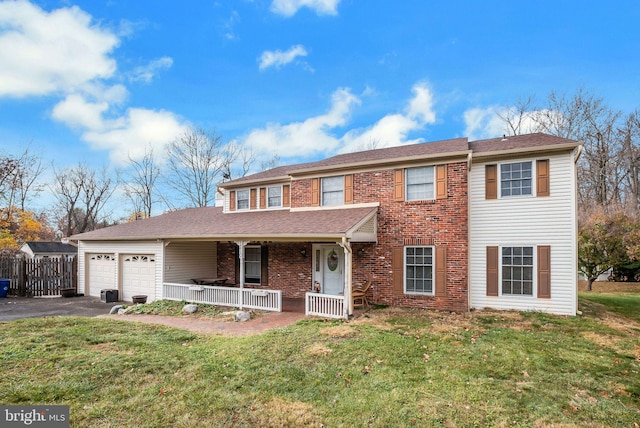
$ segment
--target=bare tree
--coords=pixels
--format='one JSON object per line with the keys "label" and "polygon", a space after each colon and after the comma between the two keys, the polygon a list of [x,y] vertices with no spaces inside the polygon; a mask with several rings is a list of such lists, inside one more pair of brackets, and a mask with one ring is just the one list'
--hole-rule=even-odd
{"label": "bare tree", "polygon": [[537,123],[535,114],[538,110],[534,105],[535,98],[532,96],[525,98],[521,98],[516,101],[513,106],[503,110],[498,110],[496,113],[500,119],[504,122],[507,127],[509,135],[518,135],[531,132],[537,132],[539,127]]}
{"label": "bare tree", "polygon": [[621,113],[608,107],[602,98],[597,97],[582,88],[569,96],[552,91],[547,97],[545,105],[536,107],[532,97],[522,99],[500,116],[512,133],[517,134],[524,132],[541,132],[584,142],[583,154],[578,165],[578,196],[581,207],[585,209],[593,205],[604,208],[618,206],[622,199],[620,187],[626,175],[620,159],[621,144],[617,134]]}
{"label": "bare tree", "polygon": [[632,211],[636,217],[640,215],[640,114],[640,110],[636,110],[627,116],[618,131],[621,142],[621,162],[624,168],[623,177],[624,182],[623,195],[625,201],[625,205]]}
{"label": "bare tree", "polygon": [[0,200],[5,209],[5,219],[11,218],[15,206],[21,211],[25,211],[27,202],[33,194],[37,194],[43,190],[43,186],[37,184],[37,180],[44,170],[40,157],[32,153],[28,147],[17,157],[10,156],[0,158]]}
{"label": "bare tree", "polygon": [[255,153],[250,149],[245,146],[240,145],[234,141],[232,141],[225,146],[222,152],[223,166],[221,170],[224,180],[227,180],[242,177],[249,173],[256,159]]}
{"label": "bare tree", "polygon": [[167,148],[168,160],[166,180],[167,184],[175,190],[185,199],[190,206],[203,207],[215,202],[215,195],[217,183],[230,162],[229,155],[225,150],[221,136],[214,132],[208,132],[202,129],[191,128],[169,144]]}
{"label": "bare tree", "polygon": [[39,156],[32,153],[28,146],[23,153],[17,159],[18,165],[14,174],[15,202],[22,211],[26,211],[26,206],[28,201],[32,196],[37,195],[44,190],[44,186],[37,181],[45,170],[42,160]]}
{"label": "bare tree", "polygon": [[90,231],[106,223],[104,210],[115,189],[114,180],[109,176],[104,168],[99,172],[89,169],[86,165],[80,164],[76,166],[60,171],[54,171],[55,179],[52,191],[57,200],[58,208],[61,212],[64,223],[61,228],[64,236]]}
{"label": "bare tree", "polygon": [[129,157],[129,172],[127,176],[127,181],[124,186],[124,190],[125,196],[129,199],[133,206],[133,211],[136,219],[140,216],[151,217],[153,205],[157,202],[156,189],[156,183],[160,175],[160,171],[155,161],[152,148],[148,148],[141,160],[136,160]]}

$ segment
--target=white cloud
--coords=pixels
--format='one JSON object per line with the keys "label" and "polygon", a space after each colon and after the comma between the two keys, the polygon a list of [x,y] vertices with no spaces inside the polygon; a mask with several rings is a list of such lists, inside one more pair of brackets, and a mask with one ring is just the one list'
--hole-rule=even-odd
{"label": "white cloud", "polygon": [[307,7],[313,10],[319,15],[337,15],[337,7],[341,0],[273,0],[271,7],[272,12],[288,17],[294,16],[301,7]]}
{"label": "white cloud", "polygon": [[52,117],[56,120],[63,123],[73,128],[87,128],[97,130],[102,130],[104,126],[102,115],[110,108],[108,102],[96,102],[92,103],[87,101],[84,97],[78,94],[73,94],[68,96],[54,107],[52,111]]}
{"label": "white cloud", "polygon": [[428,84],[422,82],[414,85],[412,91],[414,95],[409,101],[405,110],[405,114],[389,114],[383,117],[370,127],[364,129],[350,130],[342,139],[342,148],[340,152],[344,153],[369,148],[373,145],[378,148],[397,146],[406,144],[419,143],[422,139],[407,139],[410,132],[423,129],[425,125],[435,123],[436,119],[432,91]]}
{"label": "white cloud", "polygon": [[5,96],[20,97],[32,95],[44,95],[61,92],[66,92],[75,87],[99,78],[109,78],[116,72],[116,62],[108,56],[119,43],[119,39],[112,33],[93,24],[90,15],[75,6],[47,12],[26,1],[0,1],[0,81],[0,97]]}
{"label": "white cloud", "polygon": [[[129,157],[139,159],[145,154],[145,148],[150,146],[156,148],[156,153],[161,153],[164,146],[186,130],[188,125],[173,113],[168,111],[137,108],[128,108],[124,114],[107,117],[111,109],[109,102],[102,100],[89,101],[85,96],[78,94],[71,94],[53,108],[52,113],[52,118],[70,127],[81,130],[81,138],[88,143],[93,149],[109,151],[110,158],[115,164],[124,165],[128,162]],[[117,92],[116,88],[111,92]],[[105,93],[110,94],[108,89]]]}
{"label": "white cloud", "polygon": [[162,57],[152,61],[148,64],[144,66],[140,66],[135,68],[131,73],[130,80],[135,82],[137,81],[141,81],[146,83],[150,83],[158,72],[170,68],[173,64],[173,59],[169,57]]}
{"label": "white cloud", "polygon": [[175,138],[186,131],[187,125],[181,122],[174,113],[162,110],[161,111],[137,108],[129,108],[125,115],[113,120],[106,120],[101,129],[89,129],[81,136],[84,140],[90,143],[93,148],[109,151],[111,160],[116,164],[124,165],[128,162],[128,158],[140,159],[148,147],[154,148],[156,153],[162,153],[162,149]]}
{"label": "white cloud", "polygon": [[270,67],[274,67],[278,69],[283,66],[290,63],[300,56],[303,57],[308,55],[307,51],[303,45],[294,45],[286,51],[282,51],[278,50],[274,51],[264,51],[259,58],[259,69],[264,70]]}
{"label": "white cloud", "polygon": [[423,124],[432,124],[436,121],[435,111],[433,110],[434,104],[433,96],[431,88],[425,83],[419,83],[414,85],[412,89],[414,96],[410,101],[407,110],[408,117],[416,120]]}
{"label": "white cloud", "polygon": [[265,154],[269,157],[275,155],[285,158],[312,156],[319,153],[325,154],[336,150],[340,143],[339,139],[329,134],[329,130],[346,124],[353,107],[361,102],[359,98],[351,93],[350,89],[342,88],[335,91],[332,96],[332,105],[329,111],[325,114],[309,118],[302,122],[295,122],[287,125],[275,124],[269,124],[263,129],[253,130],[242,142],[261,154]]}
{"label": "white cloud", "polygon": [[[129,156],[137,158],[143,155],[146,147],[162,147],[186,129],[186,123],[169,111],[137,108],[131,107],[121,112],[129,95],[127,88],[120,84],[108,84],[109,80],[116,77],[117,66],[115,60],[109,56],[120,43],[120,38],[129,34],[135,27],[124,22],[118,35],[94,23],[91,16],[76,6],[62,8],[48,12],[24,0],[0,2],[0,97],[19,97],[53,95],[63,97],[51,110],[51,118],[79,131],[81,139],[95,149],[108,151],[112,161],[118,164],[127,163]],[[133,70],[129,76],[132,81],[150,82],[156,73],[172,66],[173,60],[168,57],[162,57]]]}
{"label": "white cloud", "polygon": [[[330,111],[326,114],[310,118],[304,121],[285,125],[277,124],[270,124],[263,129],[253,130],[244,140],[253,150],[268,157],[277,155],[281,158],[308,158],[320,154],[324,156],[367,149],[374,145],[379,148],[421,142],[421,139],[409,139],[409,133],[423,129],[426,125],[434,123],[436,119],[433,103],[432,91],[426,83],[419,83],[413,86],[413,97],[408,101],[403,113],[391,113],[384,116],[371,126],[350,130],[341,136],[334,135],[332,131],[347,124],[354,106],[361,104],[361,100],[347,89],[340,89],[334,92]],[[366,88],[365,95],[372,92],[372,88]]]}
{"label": "white cloud", "polygon": [[497,113],[498,109],[497,107],[489,107],[487,108],[474,108],[466,110],[463,116],[466,127],[464,133],[465,136],[469,138],[469,140],[474,140],[497,137],[506,133],[506,126],[504,122]]}
{"label": "white cloud", "polygon": [[511,135],[515,132],[508,125],[504,118],[508,118],[517,129],[517,134],[523,134],[536,132],[541,128],[538,122],[544,115],[545,111],[533,111],[520,113],[513,107],[494,106],[485,108],[472,108],[464,112],[464,119],[466,127],[465,134],[470,140],[493,138],[504,135]]}

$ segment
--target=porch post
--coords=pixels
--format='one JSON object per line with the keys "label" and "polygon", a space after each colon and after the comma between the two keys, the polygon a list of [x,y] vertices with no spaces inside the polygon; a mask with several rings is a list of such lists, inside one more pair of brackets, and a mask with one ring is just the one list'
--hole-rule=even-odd
{"label": "porch post", "polygon": [[352,283],[352,249],[349,242],[346,237],[342,237],[342,242],[337,243],[344,249],[345,257],[345,276],[344,299],[345,299],[344,306],[344,316],[346,320],[353,315]]}
{"label": "porch post", "polygon": [[243,291],[245,276],[245,265],[244,261],[245,257],[245,246],[247,245],[248,241],[235,241],[238,246],[239,268],[239,285],[240,289],[239,304],[239,309],[243,310]]}

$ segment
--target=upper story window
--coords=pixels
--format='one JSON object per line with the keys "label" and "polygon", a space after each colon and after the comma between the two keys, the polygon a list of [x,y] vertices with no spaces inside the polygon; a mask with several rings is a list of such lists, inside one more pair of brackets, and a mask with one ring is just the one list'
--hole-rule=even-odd
{"label": "upper story window", "polygon": [[434,199],[434,167],[428,167],[406,168],[406,200],[409,201],[417,200]]}
{"label": "upper story window", "polygon": [[335,206],[344,204],[344,176],[337,176],[335,177],[328,177],[322,178],[321,186],[322,198],[322,206]]}
{"label": "upper story window", "polygon": [[275,186],[273,187],[267,187],[267,207],[271,208],[276,207],[282,207],[282,186]]}
{"label": "upper story window", "polygon": [[248,190],[238,190],[236,193],[236,197],[237,201],[236,202],[238,211],[239,210],[248,210],[250,207],[250,191]]}
{"label": "upper story window", "polygon": [[522,162],[503,164],[500,165],[500,182],[501,196],[504,197],[513,196],[532,195],[532,164],[531,160],[526,162]]}

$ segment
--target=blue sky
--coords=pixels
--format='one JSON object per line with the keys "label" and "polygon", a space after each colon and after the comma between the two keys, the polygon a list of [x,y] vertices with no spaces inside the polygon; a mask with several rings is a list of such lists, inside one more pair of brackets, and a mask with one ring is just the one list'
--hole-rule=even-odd
{"label": "blue sky", "polygon": [[281,164],[302,162],[364,148],[373,141],[380,147],[465,136],[473,139],[499,136],[503,131],[494,113],[511,105],[520,97],[535,95],[541,102],[551,90],[569,94],[582,87],[605,99],[612,108],[630,111],[640,106],[640,1],[583,2],[579,1],[497,1],[263,0],[161,2],[143,0],[41,1],[0,1],[0,153],[16,153],[29,145],[59,169],[81,163],[121,167],[129,156],[136,157],[150,144],[157,152],[189,125],[215,130],[226,140],[248,145],[263,160],[278,154]]}

